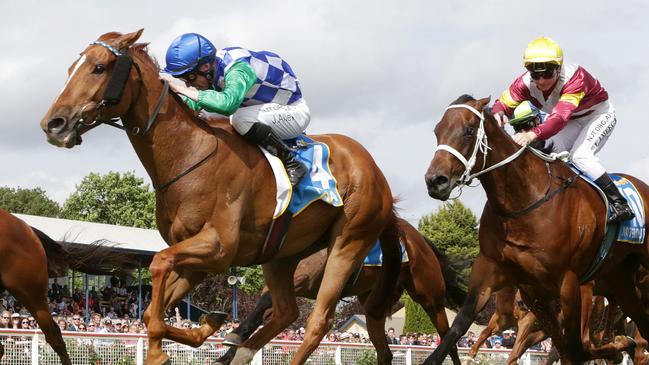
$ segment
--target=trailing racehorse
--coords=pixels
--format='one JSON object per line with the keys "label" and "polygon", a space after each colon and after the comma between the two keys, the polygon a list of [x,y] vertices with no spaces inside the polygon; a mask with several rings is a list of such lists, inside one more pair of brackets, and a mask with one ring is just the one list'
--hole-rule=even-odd
{"label": "trailing racehorse", "polygon": [[178,96],[167,93],[167,84],[160,81],[158,64],[147,54],[144,44],[133,45],[141,35],[141,31],[125,34],[109,32],[88,46],[70,68],[68,81],[40,123],[51,144],[70,148],[81,143],[82,134],[103,123],[112,123],[111,118],[120,117],[136,152],[156,188],[158,230],[170,246],[156,254],[150,267],[152,278],[152,299],[144,317],[148,329],[149,346],[146,363],[150,365],[167,363],[169,359],[162,349],[162,339],[166,338],[197,347],[222,324],[223,314],[209,315],[199,329],[182,329],[164,325],[164,311],[182,298],[209,272],[224,272],[231,266],[246,266],[262,263],[265,280],[272,295],[274,315],[269,323],[241,345],[233,362],[239,364],[250,360],[254,353],[295,319],[298,312],[292,280],[299,259],[327,246],[329,254],[314,310],[309,317],[305,339],[290,364],[304,363],[331,326],[336,303],[344,286],[380,236],[386,267],[368,300],[376,312],[367,314],[380,320],[387,309],[380,305],[395,288],[400,265],[397,227],[392,196],[387,181],[368,152],[356,141],[340,135],[312,136],[315,140],[326,143],[330,150],[329,166],[336,179],[344,207],[336,207],[317,200],[294,217],[283,245],[271,260],[260,259],[276,205],[276,186],[272,170],[259,148],[245,140],[225,121],[212,126],[189,109]]}
{"label": "trailing racehorse", "polygon": [[[445,311],[445,302],[455,308],[465,301],[466,293],[458,284],[458,274],[450,265],[447,257],[405,220],[399,218],[399,226],[403,233],[402,238],[409,261],[402,264],[398,287],[391,301],[388,297],[384,299],[393,303],[397,301],[404,289],[424,309],[442,337],[448,330],[448,322]],[[314,299],[321,281],[327,256],[326,250],[322,250],[300,261],[294,276],[294,285],[297,296]],[[267,291],[262,296],[251,316],[247,318],[231,333],[226,336],[226,341],[235,345],[248,338],[262,323],[264,318],[273,314],[266,311],[271,307],[271,295]],[[364,266],[355,280],[350,281],[340,297],[358,296],[360,303],[364,304],[373,285],[379,278],[382,270],[380,266]],[[386,341],[385,332],[385,318],[377,320],[367,316],[367,328],[370,338],[376,349],[378,364],[392,364],[392,354]],[[218,361],[225,364],[233,358],[235,350],[234,346]],[[459,365],[460,361],[455,348],[451,353],[454,364]],[[370,308],[367,312],[373,312]]]}
{"label": "trailing racehorse", "polygon": [[[591,348],[587,334],[588,318],[581,305],[582,300],[587,303],[591,294],[579,285],[594,259],[605,234],[607,212],[605,203],[598,193],[562,162],[542,159],[530,147],[519,148],[485,108],[490,98],[476,100],[466,94],[449,106],[435,130],[439,145],[426,175],[427,192],[434,198],[446,200],[456,186],[466,184],[474,177],[479,178],[488,198],[480,222],[480,253],[473,265],[467,300],[441,345],[426,362],[440,364],[449,349],[447,344],[452,343],[465,331],[492,293],[505,286],[517,286],[530,308],[541,322],[543,329],[549,333],[561,356],[562,363],[582,362],[590,358],[603,357],[634,347],[634,341],[624,338],[598,348]],[[638,265],[649,266],[646,242],[642,244],[615,243],[609,256],[594,276],[604,295],[615,300],[634,321],[645,339],[649,334],[649,321],[646,304],[636,289],[634,277]],[[634,185],[645,203],[649,197],[649,187],[638,179],[624,175]],[[647,217],[647,203],[643,213]]]}
{"label": "trailing racehorse", "polygon": [[[124,263],[117,254],[109,254],[110,249],[104,246],[92,245],[81,248],[65,248],[42,232],[31,227],[21,220],[4,210],[0,208],[0,293],[6,289],[33,315],[40,328],[43,332],[46,340],[59,356],[62,364],[67,365],[71,364],[60,330],[50,314],[47,295],[49,276],[58,276],[67,274],[68,268],[78,271],[94,274],[108,274],[115,268],[124,267]],[[3,348],[0,343],[0,359],[3,353]]]}

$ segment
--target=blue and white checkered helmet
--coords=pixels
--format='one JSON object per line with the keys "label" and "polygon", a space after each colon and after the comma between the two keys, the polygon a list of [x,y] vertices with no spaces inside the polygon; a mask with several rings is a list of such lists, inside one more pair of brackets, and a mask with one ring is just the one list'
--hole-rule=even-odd
{"label": "blue and white checkered helmet", "polygon": [[186,33],[173,40],[166,53],[166,66],[163,71],[174,76],[179,76],[186,73],[194,71],[201,65],[215,60],[216,48],[208,39],[197,33]]}

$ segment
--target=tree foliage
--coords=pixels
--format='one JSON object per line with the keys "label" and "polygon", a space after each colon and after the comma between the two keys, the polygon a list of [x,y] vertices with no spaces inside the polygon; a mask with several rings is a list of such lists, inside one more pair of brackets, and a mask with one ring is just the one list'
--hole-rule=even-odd
{"label": "tree foliage", "polygon": [[403,333],[422,333],[431,334],[436,332],[436,330],[425,310],[408,295],[404,293],[402,300],[404,301],[406,310],[404,327],[403,329]]}
{"label": "tree foliage", "polygon": [[456,200],[451,203],[446,203],[441,206],[438,211],[422,217],[419,222],[419,231],[431,240],[433,244],[444,252],[450,257],[451,261],[468,263],[461,265],[466,267],[461,274],[466,280],[470,271],[469,262],[472,262],[479,253],[478,232],[478,224],[475,216],[470,209],[465,207],[460,201]]}
{"label": "tree foliage", "polygon": [[133,172],[128,172],[121,174],[117,172],[110,172],[104,176],[97,173],[91,173],[84,178],[64,204],[61,214],[61,217],[70,219],[143,228],[155,228],[155,194],[144,180],[135,176]]}
{"label": "tree foliage", "polygon": [[0,187],[0,208],[4,209],[12,213],[33,215],[51,217],[58,217],[60,210],[59,205],[47,196],[46,192],[40,188],[27,189],[23,188],[18,188]]}

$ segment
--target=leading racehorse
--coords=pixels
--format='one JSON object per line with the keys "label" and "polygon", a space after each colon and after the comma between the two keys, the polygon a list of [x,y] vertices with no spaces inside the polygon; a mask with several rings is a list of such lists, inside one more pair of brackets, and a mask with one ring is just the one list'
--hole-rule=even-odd
{"label": "leading racehorse", "polygon": [[[165,364],[170,360],[162,349],[162,338],[166,338],[197,347],[220,326],[223,316],[210,316],[199,329],[181,329],[164,325],[164,310],[182,298],[209,272],[225,272],[231,265],[242,266],[257,264],[272,220],[276,202],[276,188],[272,170],[259,149],[242,138],[225,121],[213,127],[190,110],[178,96],[167,93],[167,85],[159,80],[159,67],[147,53],[144,44],[134,44],[141,34],[142,30],[126,34],[113,32],[102,35],[85,49],[69,69],[69,78],[40,124],[51,144],[70,148],[80,143],[82,134],[112,118],[120,117],[136,152],[156,188],[158,230],[171,247],[156,254],[150,267],[152,278],[152,299],[144,317],[147,324],[149,345],[146,364]],[[329,255],[314,309],[308,320],[306,336],[291,364],[302,364],[317,347],[332,324],[335,307],[343,287],[380,235],[387,267],[368,300],[380,304],[395,288],[400,265],[397,226],[390,189],[384,176],[368,152],[356,141],[341,135],[323,135],[312,137],[330,147],[330,168],[337,181],[345,206],[337,208],[317,200],[294,218],[281,249],[272,260],[263,263],[264,277],[272,295],[274,316],[271,321],[240,347],[233,363],[245,363],[260,348],[294,320],[298,313],[292,281],[294,270],[300,258],[327,246]],[[381,319],[387,307],[368,314]]]}
{"label": "leading racehorse", "polygon": [[[467,300],[440,347],[427,359],[427,363],[440,364],[448,350],[448,345],[465,332],[477,312],[481,310],[492,292],[510,284],[519,287],[526,302],[551,336],[561,355],[563,363],[581,362],[593,357],[600,357],[634,346],[633,341],[626,339],[598,348],[591,348],[588,337],[588,311],[581,308],[582,300],[589,305],[588,292],[580,289],[580,280],[593,261],[605,235],[606,206],[599,194],[562,162],[542,159],[534,150],[517,146],[506,132],[500,128],[487,108],[489,98],[477,100],[465,94],[450,105],[435,128],[438,146],[425,177],[430,197],[446,201],[455,187],[469,183],[471,179],[477,177],[485,190],[488,199],[481,216],[479,236],[480,253],[473,265]],[[646,241],[644,245],[615,243],[608,260],[600,268],[595,277],[604,294],[614,299],[634,321],[645,339],[649,334],[649,320],[644,303],[634,283],[634,275],[639,264],[649,266]],[[635,186],[645,202],[649,197],[649,186],[635,178],[625,175]],[[646,203],[644,216],[648,216]]]}
{"label": "leading racehorse", "polygon": [[[31,227],[21,220],[4,210],[0,208],[0,293],[6,289],[32,314],[45,336],[46,340],[59,356],[63,365],[72,365],[58,325],[54,321],[49,311],[47,294],[48,288],[48,277],[66,275],[68,268],[87,273],[107,275],[115,268],[125,267],[124,257],[120,255],[107,255],[111,251],[107,246],[94,245],[73,249],[64,247],[41,231]],[[0,360],[5,351],[0,343]]]}

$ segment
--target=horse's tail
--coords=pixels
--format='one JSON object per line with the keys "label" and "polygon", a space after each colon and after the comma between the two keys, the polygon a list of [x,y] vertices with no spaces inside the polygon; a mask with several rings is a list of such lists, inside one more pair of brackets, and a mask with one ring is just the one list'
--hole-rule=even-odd
{"label": "horse's tail", "polygon": [[444,253],[436,247],[430,239],[422,235],[433,251],[439,262],[446,287],[446,296],[447,306],[450,308],[456,309],[462,306],[467,296],[467,289],[466,291],[467,283],[461,277],[459,270],[453,267],[463,265],[459,261],[455,262],[451,262],[452,260]]}
{"label": "horse's tail", "polygon": [[381,275],[369,295],[365,307],[370,315],[376,318],[382,318],[391,314],[391,310],[393,302],[393,298],[401,269],[401,255],[400,238],[402,234],[399,226],[396,212],[393,207],[392,215],[390,221],[384,229],[379,237],[383,260],[382,265]]}
{"label": "horse's tail", "polygon": [[125,272],[134,269],[133,260],[120,253],[113,252],[111,246],[102,241],[98,241],[88,245],[80,246],[71,246],[65,247],[38,229],[31,227],[33,231],[38,237],[41,242],[46,254],[48,265],[48,273],[52,276],[66,275],[68,269],[94,275],[109,275],[118,272]]}

